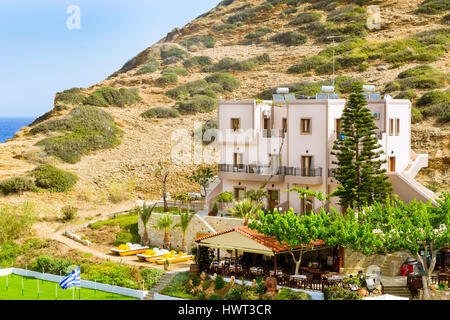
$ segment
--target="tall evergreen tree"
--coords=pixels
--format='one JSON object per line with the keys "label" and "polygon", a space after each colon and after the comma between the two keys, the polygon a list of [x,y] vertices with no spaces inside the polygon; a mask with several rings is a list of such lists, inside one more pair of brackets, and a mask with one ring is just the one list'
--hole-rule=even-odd
{"label": "tall evergreen tree", "polygon": [[341,119],[342,125],[342,136],[335,141],[332,154],[336,156],[337,160],[332,162],[338,166],[335,173],[335,179],[341,184],[332,195],[340,198],[340,205],[354,209],[361,209],[363,206],[370,205],[376,201],[385,201],[391,192],[391,184],[387,181],[386,170],[381,167],[386,161],[379,158],[384,153],[378,143],[377,128],[374,122],[374,118],[367,106],[367,99],[363,92],[361,84],[355,84],[352,89],[353,92],[345,108]]}

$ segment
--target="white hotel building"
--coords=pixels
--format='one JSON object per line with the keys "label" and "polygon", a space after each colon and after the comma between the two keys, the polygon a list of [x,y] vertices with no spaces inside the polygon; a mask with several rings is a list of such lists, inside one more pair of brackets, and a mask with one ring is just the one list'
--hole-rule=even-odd
{"label": "white hotel building", "polygon": [[[221,156],[219,171],[220,184],[208,194],[207,201],[210,208],[220,191],[232,191],[236,200],[242,198],[248,190],[261,188],[263,184],[269,195],[265,204],[267,209],[281,208],[285,210],[292,208],[298,213],[311,209],[318,210],[321,204],[316,200],[299,199],[297,192],[285,192],[290,188],[301,187],[330,194],[338,186],[333,178],[333,157],[331,153],[335,139],[345,138],[341,135],[341,117],[346,104],[346,99],[340,99],[338,94],[330,93],[334,91],[332,87],[324,87],[321,94],[311,97],[296,98],[285,89],[280,88],[272,101],[241,100],[219,101],[218,112],[218,126],[221,136],[218,140]],[[410,201],[414,198],[424,201],[436,198],[433,193],[414,180],[420,169],[428,165],[428,155],[416,154],[411,148],[411,101],[394,99],[387,96],[383,98],[374,91],[374,86],[365,86],[364,90],[368,100],[368,108],[372,111],[378,130],[377,135],[386,160],[385,167],[394,191],[404,201]],[[337,208],[337,198],[331,204]]]}

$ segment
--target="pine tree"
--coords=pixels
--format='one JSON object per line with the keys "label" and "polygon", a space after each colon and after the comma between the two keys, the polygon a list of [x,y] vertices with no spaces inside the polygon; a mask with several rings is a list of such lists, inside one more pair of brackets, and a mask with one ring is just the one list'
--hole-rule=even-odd
{"label": "pine tree", "polygon": [[337,160],[332,163],[338,165],[335,174],[335,179],[341,184],[332,195],[340,198],[340,205],[354,209],[361,209],[363,206],[370,205],[376,201],[385,201],[391,192],[391,184],[387,181],[386,170],[381,167],[386,161],[379,158],[384,153],[379,145],[373,116],[367,106],[367,101],[366,97],[362,92],[362,86],[359,84],[355,84],[352,89],[349,101],[345,108],[341,119],[342,123],[342,138],[340,137],[335,141],[332,154],[336,156]]}

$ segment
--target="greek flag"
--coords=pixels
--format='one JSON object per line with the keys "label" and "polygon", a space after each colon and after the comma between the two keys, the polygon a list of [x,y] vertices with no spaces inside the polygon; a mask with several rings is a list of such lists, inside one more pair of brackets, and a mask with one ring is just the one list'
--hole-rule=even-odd
{"label": "greek flag", "polygon": [[65,277],[60,283],[61,288],[64,290],[65,290],[74,286],[81,286],[81,280],[80,267],[77,268],[77,269]]}

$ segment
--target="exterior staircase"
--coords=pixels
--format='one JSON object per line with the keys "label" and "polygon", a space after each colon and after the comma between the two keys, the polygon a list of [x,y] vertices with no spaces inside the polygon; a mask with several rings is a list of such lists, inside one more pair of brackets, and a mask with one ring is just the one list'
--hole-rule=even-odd
{"label": "exterior staircase", "polygon": [[383,288],[384,290],[383,294],[388,294],[403,297],[412,299],[411,298],[411,293],[407,286],[384,286]]}
{"label": "exterior staircase", "polygon": [[169,272],[171,273],[165,273],[155,285],[148,292],[148,293],[144,298],[144,300],[153,300],[154,298],[154,294],[159,292],[169,285],[169,284],[176,275],[178,273],[174,272]]}

